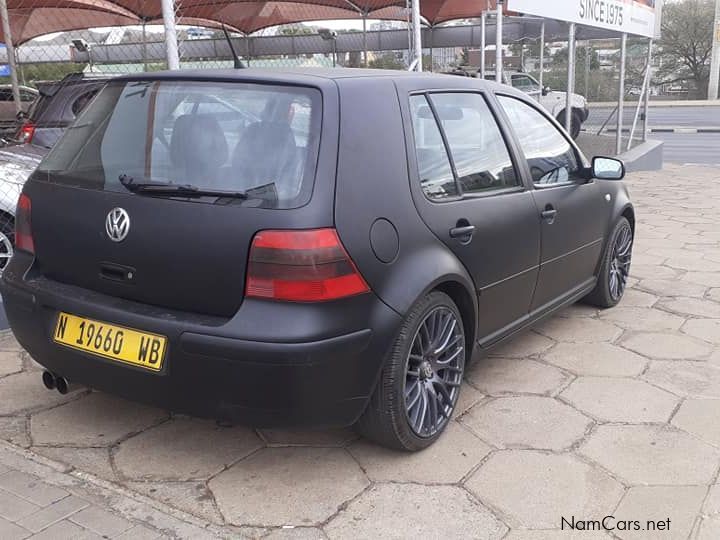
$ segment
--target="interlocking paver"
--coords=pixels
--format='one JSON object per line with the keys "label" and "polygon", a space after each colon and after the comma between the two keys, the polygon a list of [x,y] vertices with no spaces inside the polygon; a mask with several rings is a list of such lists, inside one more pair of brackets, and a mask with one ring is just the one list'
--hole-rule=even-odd
{"label": "interlocking paver", "polygon": [[708,399],[690,399],[685,400],[672,419],[672,424],[681,429],[693,434],[711,444],[720,447],[720,415],[720,400]]}
{"label": "interlocking paver", "polygon": [[552,340],[533,331],[524,332],[503,343],[490,351],[490,355],[508,358],[524,358],[532,355],[539,354],[551,347],[554,344]]}
{"label": "interlocking paver", "polygon": [[[455,538],[500,539],[507,529],[487,510],[471,499],[469,495],[460,488],[452,486],[425,486],[406,484],[380,484],[372,488],[354,501],[325,527],[329,539],[362,538],[383,538],[401,540],[407,538]],[[408,508],[415,509],[411,514]]]}
{"label": "interlocking paver", "polygon": [[678,296],[691,297],[703,297],[707,289],[706,286],[683,280],[643,279],[638,285],[638,289],[649,292],[660,297]]}
{"label": "interlocking paver", "polygon": [[0,489],[0,517],[7,519],[11,521],[16,521],[34,513],[41,508],[11,493],[9,493]]}
{"label": "interlocking paver", "polygon": [[555,367],[538,362],[534,360],[489,357],[481,359],[470,366],[467,376],[468,380],[485,395],[496,395],[506,393],[527,393],[544,394],[552,392],[567,382],[568,377]]}
{"label": "interlocking paver", "polygon": [[622,330],[613,324],[595,319],[567,319],[560,317],[554,317],[542,323],[537,327],[537,331],[546,336],[557,341],[562,341],[574,343],[612,342],[621,335]]}
{"label": "interlocking paver", "polygon": [[720,456],[720,450],[702,442],[682,431],[662,426],[640,425],[605,425],[599,427],[579,448],[580,453],[633,484],[660,485],[707,485],[714,476]]}
{"label": "interlocking paver", "polygon": [[461,421],[486,441],[501,447],[517,447],[554,450],[558,451],[570,446],[582,438],[592,422],[589,418],[570,407],[552,398],[536,396],[519,396],[498,398],[474,407]]}
{"label": "interlocking paver", "polygon": [[507,450],[494,453],[488,460],[466,483],[467,488],[481,500],[507,514],[512,521],[511,525],[540,529],[559,527],[561,516],[602,516],[613,509],[623,494],[623,488],[621,484],[599,469],[587,464],[570,454],[551,454],[530,450]]}
{"label": "interlocking paver", "polygon": [[0,516],[0,539],[5,540],[22,540],[30,536],[33,533],[21,527],[16,524],[6,520]]}
{"label": "interlocking paver", "polygon": [[[687,334],[705,341],[720,345],[720,319],[690,319],[682,326],[682,331]],[[717,305],[720,309],[720,304]]]}
{"label": "interlocking paver", "polygon": [[19,525],[33,532],[38,532],[57,522],[62,520],[90,505],[88,502],[75,496],[71,495],[59,501],[46,507],[39,511],[18,521]]}
{"label": "interlocking paver", "polygon": [[69,519],[74,523],[105,537],[111,537],[116,536],[133,527],[133,523],[96,506],[91,506],[73,514]]}
{"label": "interlocking paver", "polygon": [[0,415],[10,415],[31,410],[44,409],[75,398],[75,392],[63,396],[57,392],[48,391],[42,384],[40,376],[37,372],[24,372],[5,377],[0,380]]}
{"label": "interlocking paver", "polygon": [[101,393],[93,393],[82,398],[53,409],[35,414],[31,420],[31,431],[35,444],[44,445],[108,446],[133,433],[139,432],[162,420],[168,415],[163,411]]}
{"label": "interlocking paver", "polygon": [[263,540],[325,540],[328,538],[321,529],[308,527],[295,527],[291,528],[283,528],[275,529],[266,536],[263,537]]}
{"label": "interlocking paver", "polygon": [[678,397],[642,381],[627,378],[593,377],[580,377],[571,383],[569,387],[562,392],[561,396],[580,410],[599,420],[607,422],[630,422],[634,423],[653,422],[667,422],[679,401]]}
{"label": "interlocking paver", "polygon": [[115,463],[124,476],[131,479],[185,480],[201,478],[207,478],[261,447],[263,443],[251,429],[237,427],[229,428],[219,427],[212,421],[184,418],[176,418],[171,421],[147,430],[121,443],[115,455]]}
{"label": "interlocking paver", "polygon": [[545,361],[579,375],[596,376],[622,376],[629,377],[636,376],[643,372],[647,364],[647,360],[643,357],[626,349],[607,343],[582,344],[560,343],[543,355]]}
{"label": "interlocking paver", "polygon": [[[617,509],[613,513],[618,520],[639,520],[643,530],[617,530],[613,533],[623,539],[640,539],[655,540],[659,538],[673,540],[684,540],[688,538],[692,529],[695,519],[698,514],[707,490],[705,486],[636,486],[629,489]],[[653,529],[653,524],[648,524],[646,520],[661,521],[670,520],[668,529]]]}
{"label": "interlocking paver", "polygon": [[350,429],[318,430],[271,429],[262,429],[260,432],[263,438],[269,445],[278,446],[303,446],[336,447],[343,447],[352,441],[357,439],[358,435]]}
{"label": "interlocking paver", "polygon": [[366,441],[359,441],[350,446],[350,452],[356,458],[371,480],[428,483],[457,483],[490,452],[490,448],[475,436],[456,422],[451,422],[442,438],[435,444],[421,452],[409,454],[386,449]]}
{"label": "interlocking paver", "polygon": [[339,507],[367,487],[368,481],[364,473],[346,450],[334,448],[266,448],[241,461],[211,480],[209,486],[225,519],[230,523],[240,525],[280,526],[285,525],[311,525],[324,521],[337,511]]}
{"label": "interlocking paver", "polygon": [[720,304],[715,302],[711,302],[698,298],[676,298],[661,301],[659,306],[669,311],[687,316],[691,316],[711,318],[720,318]]}
{"label": "interlocking paver", "polygon": [[653,308],[629,307],[622,303],[612,309],[601,312],[600,317],[628,330],[634,330],[648,332],[657,332],[674,331],[679,329],[685,321],[683,317]]}
{"label": "interlocking paver", "polygon": [[650,332],[640,332],[622,340],[621,345],[631,350],[648,357],[662,359],[694,359],[709,355],[713,350],[711,346],[705,342],[686,335],[678,334]]}
{"label": "interlocking paver", "polygon": [[20,372],[22,369],[22,359],[19,352],[14,352],[0,351],[0,378],[11,374]]}
{"label": "interlocking paver", "polygon": [[68,492],[62,489],[44,484],[37,478],[31,475],[18,471],[12,470],[0,475],[0,489],[6,491],[22,498],[38,506],[47,506],[68,496]]}
{"label": "interlocking paver", "polygon": [[702,362],[676,361],[653,361],[642,377],[648,381],[678,395],[692,397],[720,398],[720,365],[707,364]]}
{"label": "interlocking paver", "polygon": [[32,540],[101,540],[103,537],[78,525],[67,520],[63,520],[50,526],[41,532],[32,536]]}

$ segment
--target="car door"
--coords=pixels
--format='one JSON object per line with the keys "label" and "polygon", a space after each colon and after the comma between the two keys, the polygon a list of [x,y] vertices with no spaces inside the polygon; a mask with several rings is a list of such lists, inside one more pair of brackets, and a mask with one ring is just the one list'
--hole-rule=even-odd
{"label": "car door", "polygon": [[527,316],[538,273],[539,251],[539,227],[537,213],[532,194],[518,172],[502,132],[482,92],[437,92],[411,95],[409,99],[409,112],[412,123],[413,142],[410,156],[414,198],[421,217],[438,238],[458,257],[474,280],[479,304],[478,329],[479,341],[491,341],[513,323]]}
{"label": "car door", "polygon": [[528,166],[533,185],[533,192],[541,225],[541,259],[537,286],[531,305],[531,311],[545,309],[592,284],[603,245],[604,233],[611,205],[597,183],[587,179],[583,157],[565,133],[560,129],[534,104],[509,95],[498,95],[497,99],[508,118]]}

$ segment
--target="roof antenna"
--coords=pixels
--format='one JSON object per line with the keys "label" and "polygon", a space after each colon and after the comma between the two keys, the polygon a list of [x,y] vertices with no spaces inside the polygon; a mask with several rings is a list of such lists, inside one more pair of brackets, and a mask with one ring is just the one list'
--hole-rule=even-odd
{"label": "roof antenna", "polygon": [[234,48],[233,44],[231,40],[228,32],[224,23],[223,22],[222,28],[226,40],[232,53],[234,66],[235,69],[241,69],[246,68],[245,64],[242,61],[237,54]]}

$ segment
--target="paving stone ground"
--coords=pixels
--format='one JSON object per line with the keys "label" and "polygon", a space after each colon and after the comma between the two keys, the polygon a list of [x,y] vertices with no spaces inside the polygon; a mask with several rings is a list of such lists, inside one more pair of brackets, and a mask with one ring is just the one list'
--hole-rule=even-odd
{"label": "paving stone ground", "polygon": [[[578,303],[476,361],[469,370],[454,419],[440,443],[414,455],[387,451],[360,439],[350,430],[317,431],[267,430],[218,426],[210,421],[191,419],[82,389],[66,396],[43,390],[38,369],[7,332],[0,339],[0,538],[153,538],[163,536],[189,538],[478,538],[523,540],[619,538],[720,539],[720,169],[669,165],[663,172],[631,174],[627,182],[636,206],[638,220],[630,288],[620,307],[603,311]],[[605,515],[615,531],[560,531],[562,520],[601,521]],[[623,524],[636,521],[642,530],[623,530]],[[669,518],[669,530],[659,530]]]}

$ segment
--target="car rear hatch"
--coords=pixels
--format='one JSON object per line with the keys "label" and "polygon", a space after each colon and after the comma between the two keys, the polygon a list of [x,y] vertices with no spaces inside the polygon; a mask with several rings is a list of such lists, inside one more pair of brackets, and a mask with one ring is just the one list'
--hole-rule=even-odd
{"label": "car rear hatch", "polygon": [[162,80],[114,81],[102,91],[45,159],[26,186],[24,194],[30,199],[35,259],[34,271],[60,282],[148,304],[197,313],[227,317],[234,315],[243,299],[248,252],[256,231],[270,229],[332,227],[332,179],[323,177],[321,195],[311,197],[316,180],[323,118],[321,92],[318,88],[241,82]]}

